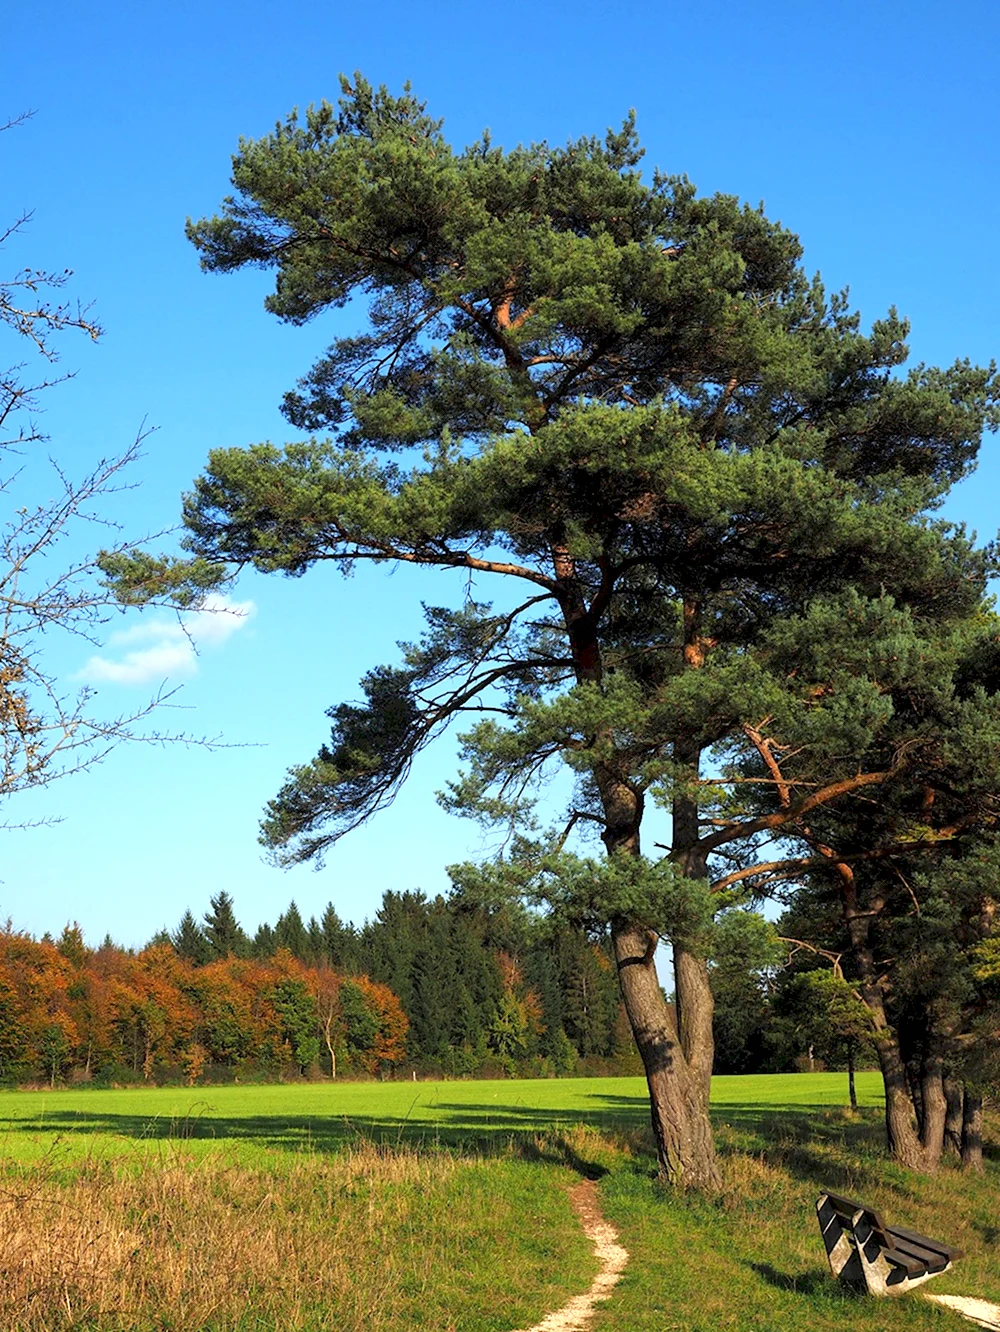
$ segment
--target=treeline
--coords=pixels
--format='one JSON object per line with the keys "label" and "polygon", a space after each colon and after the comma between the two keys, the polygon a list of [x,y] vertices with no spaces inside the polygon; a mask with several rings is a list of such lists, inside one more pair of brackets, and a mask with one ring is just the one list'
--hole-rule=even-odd
{"label": "treeline", "polygon": [[200,922],[188,909],[174,931],[159,931],[141,950],[126,949],[107,937],[99,947],[88,947],[78,925],[67,925],[60,937],[36,939],[7,925],[0,933],[0,1080],[7,1084],[95,1080],[100,1083],[229,1081],[233,1079],[391,1075],[402,1066],[422,1074],[451,1076],[639,1072],[607,946],[579,931],[551,926],[515,906],[492,909],[414,892],[387,892],[374,919],[359,927],[341,921],[331,903],[319,919],[304,920],[294,902],[271,924],[262,924],[252,936],[240,927],[231,895],[220,891]]}
{"label": "treeline", "polygon": [[[386,892],[374,918],[357,927],[342,920],[331,902],[319,917],[303,918],[294,900],[273,923],[262,923],[251,937],[239,925],[232,899],[225,891],[214,897],[200,924],[188,909],[174,931],[163,931],[152,942],[167,943],[197,967],[226,956],[266,959],[283,949],[307,967],[332,968],[349,976],[366,975],[391,988],[410,1023],[406,1040],[407,1062],[422,1072],[461,1075],[642,1072],[621,1002],[616,973],[607,941],[531,913],[513,900],[489,907],[458,891],[431,899],[419,892]],[[738,910],[721,915],[714,930],[711,972],[715,1003],[715,1073],[743,1074],[870,1065],[875,1060],[870,1023],[853,987],[831,974],[830,963],[806,949],[789,959],[787,946],[776,943],[776,929],[755,913]]]}
{"label": "treeline", "polygon": [[[68,1080],[186,1082],[287,1077],[392,1076],[402,1069],[430,1076],[534,1076],[642,1072],[623,1009],[608,942],[530,912],[514,902],[489,907],[457,893],[431,899],[419,892],[386,892],[376,916],[359,927],[341,920],[333,905],[306,921],[295,903],[251,935],[240,926],[232,896],[222,890],[199,921],[188,908],[175,929],[159,931],[141,950],[126,949],[107,937],[98,948],[88,947],[77,924],[38,940],[9,926],[0,932],[0,1080],[7,1083]],[[790,960],[773,927],[753,912],[725,912],[716,923],[711,971],[715,1003],[715,1072],[737,1074],[871,1066],[876,1060],[872,1023],[855,987],[814,951],[801,950]],[[791,912],[777,927],[778,933],[797,924]]]}
{"label": "treeline", "polygon": [[535,1075],[640,1071],[620,999],[617,978],[608,945],[578,930],[555,925],[511,902],[494,908],[469,901],[458,892],[430,899],[418,891],[387,891],[374,917],[359,927],[342,921],[331,902],[319,918],[304,919],[294,901],[273,923],[262,923],[252,937],[239,926],[232,897],[224,891],[214,897],[200,924],[189,909],[174,930],[161,932],[152,942],[171,945],[179,956],[199,968],[226,956],[265,960],[284,950],[305,967],[331,968],[347,976],[366,976],[388,987],[398,998],[409,1024],[406,1042],[407,1063],[423,1073],[452,1075]]}
{"label": "treeline", "polygon": [[109,1085],[139,1081],[195,1083],[202,1080],[273,1079],[293,1072],[299,1075],[376,1074],[404,1060],[407,1020],[390,988],[361,975],[348,978],[329,967],[307,966],[282,948],[266,960],[226,956],[197,967],[169,943],[155,942],[134,953],[107,941],[96,949],[86,947],[79,926],[67,926],[58,941],[37,940],[8,926],[0,932],[0,1080],[9,1085],[34,1081],[95,1080]]}

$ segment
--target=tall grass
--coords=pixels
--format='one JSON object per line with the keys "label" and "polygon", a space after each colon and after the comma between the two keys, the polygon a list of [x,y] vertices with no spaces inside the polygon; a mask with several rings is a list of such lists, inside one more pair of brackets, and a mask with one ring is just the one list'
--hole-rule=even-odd
{"label": "tall grass", "polygon": [[565,1185],[569,1172],[512,1159],[462,1161],[452,1157],[360,1143],[337,1158],[303,1157],[273,1172],[170,1153],[138,1170],[122,1169],[121,1163],[86,1161],[68,1173],[56,1163],[7,1170],[0,1200],[0,1329],[7,1332],[51,1332],[72,1328],[128,1332],[325,1329],[498,1328],[529,1324],[588,1284],[594,1264],[569,1205]]}

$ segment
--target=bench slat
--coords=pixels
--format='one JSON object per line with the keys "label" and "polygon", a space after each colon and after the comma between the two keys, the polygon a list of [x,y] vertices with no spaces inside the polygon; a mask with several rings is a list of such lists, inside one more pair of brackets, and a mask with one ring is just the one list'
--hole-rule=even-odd
{"label": "bench slat", "polygon": [[952,1259],[963,1256],[963,1251],[959,1249],[928,1237],[904,1227],[895,1226],[888,1229],[887,1233],[894,1238],[898,1237],[910,1244],[915,1244],[946,1256]]}
{"label": "bench slat", "polygon": [[901,1244],[890,1250],[883,1250],[890,1262],[905,1265],[911,1274],[918,1270],[942,1270],[949,1262],[948,1255],[906,1243]]}

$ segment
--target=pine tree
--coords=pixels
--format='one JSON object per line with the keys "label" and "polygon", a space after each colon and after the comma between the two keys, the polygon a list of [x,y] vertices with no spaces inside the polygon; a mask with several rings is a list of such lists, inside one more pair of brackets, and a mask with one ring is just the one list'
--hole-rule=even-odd
{"label": "pine tree", "polygon": [[223,890],[211,898],[211,911],[204,915],[204,931],[214,958],[225,958],[231,956],[241,957],[247,955],[249,944],[247,937],[235,916],[233,898]]}
{"label": "pine tree", "polygon": [[[798,238],[728,195],[700,199],[684,177],[641,177],[634,125],[555,149],[543,143],[504,152],[487,138],[457,153],[416,97],[373,90],[359,75],[336,109],[325,104],[240,147],[222,216],[189,225],[207,270],[276,269],[270,312],[298,324],[363,292],[374,301],[367,329],[336,342],[284,401],[287,418],[302,432],[335,430],[337,439],[214,451],[184,510],[191,562],[142,556],[105,561],[124,598],[194,594],[242,567],[299,575],[316,563],[366,560],[470,571],[502,588],[501,602],[427,608],[427,636],[363,679],[366,702],[331,707],[332,733],[312,762],[293,770],[263,820],[263,841],[290,863],[315,857],[392,800],[419,750],[487,694],[492,711],[464,737],[465,773],[451,791],[451,808],[520,833],[504,865],[460,868],[455,880],[473,895],[519,894],[611,935],[624,1004],[644,1063],[662,1177],[689,1187],[719,1183],[708,1111],[712,1058],[711,922],[764,835],[780,835],[901,777],[910,749],[876,764],[894,690],[916,678],[928,622],[978,612],[990,559],[926,514],[972,466],[983,426],[998,422],[998,381],[993,367],[919,368],[902,375],[908,327],[893,311],[864,334],[845,300],[802,272]],[[564,759],[577,775],[577,794],[557,827],[526,837],[536,783]],[[672,810],[672,845],[661,858],[642,840],[645,806],[655,800]],[[653,959],[660,936],[672,945],[678,1009],[665,1005]],[[709,757],[750,746],[761,771],[706,769]],[[587,824],[598,829],[606,854],[595,858],[567,840]],[[752,782],[770,783],[777,806],[762,814],[742,798]],[[797,755],[792,786],[777,759]]]}
{"label": "pine tree", "polygon": [[213,952],[205,933],[196,921],[190,909],[187,909],[171,939],[174,949],[179,956],[197,966],[203,965],[212,960]]}

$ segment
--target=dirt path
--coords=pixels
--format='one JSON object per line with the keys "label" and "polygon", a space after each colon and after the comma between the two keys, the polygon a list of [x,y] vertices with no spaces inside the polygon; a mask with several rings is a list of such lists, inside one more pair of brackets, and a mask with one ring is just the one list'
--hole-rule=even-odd
{"label": "dirt path", "polygon": [[600,1260],[600,1269],[587,1293],[574,1297],[562,1308],[548,1315],[537,1325],[519,1332],[583,1332],[591,1324],[597,1302],[607,1299],[618,1280],[628,1260],[628,1253],[618,1242],[617,1232],[604,1218],[598,1206],[596,1183],[585,1179],[571,1190],[570,1197],[586,1235],[593,1242],[595,1256]]}
{"label": "dirt path", "polygon": [[983,1328],[992,1329],[1000,1329],[1000,1307],[984,1300],[973,1298],[925,1293],[924,1298],[959,1313],[968,1320]]}

